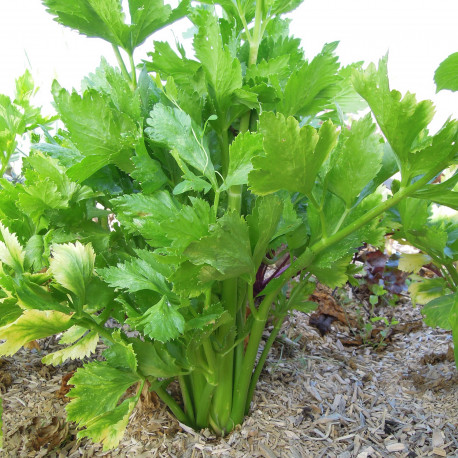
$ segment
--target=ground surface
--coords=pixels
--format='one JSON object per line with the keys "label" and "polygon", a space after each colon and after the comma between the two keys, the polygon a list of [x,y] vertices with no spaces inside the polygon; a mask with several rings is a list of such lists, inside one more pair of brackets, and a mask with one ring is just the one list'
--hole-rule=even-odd
{"label": "ground surface", "polygon": [[223,439],[217,439],[207,431],[199,433],[181,427],[160,403],[154,400],[142,410],[135,411],[123,440],[117,450],[103,454],[101,447],[86,440],[77,441],[75,427],[65,421],[64,401],[59,395],[62,377],[77,367],[75,362],[56,369],[41,365],[40,359],[54,348],[55,340],[40,341],[41,350],[23,349],[13,357],[4,358],[0,364],[0,387],[4,401],[4,457],[90,457],[94,456],[177,457],[337,457],[342,458],[440,456],[458,456],[458,409],[457,372],[450,356],[451,337],[449,333],[431,329],[421,324],[419,312],[406,304],[393,310],[400,322],[412,324],[391,337],[393,341],[380,351],[371,346],[345,346],[341,343],[349,338],[348,328],[335,322],[331,332],[324,337],[308,324],[309,316],[297,312],[285,322],[282,340],[275,343],[257,390],[251,412],[240,429]]}

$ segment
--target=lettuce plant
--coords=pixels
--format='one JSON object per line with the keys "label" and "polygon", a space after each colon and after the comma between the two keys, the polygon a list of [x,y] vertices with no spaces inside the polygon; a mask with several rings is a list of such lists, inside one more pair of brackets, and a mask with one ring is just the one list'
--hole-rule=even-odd
{"label": "lettuce plant", "polygon": [[[11,355],[30,340],[61,333],[61,349],[42,358],[44,363],[56,365],[93,354],[100,339],[107,345],[102,359],[87,363],[73,375],[67,416],[81,427],[80,434],[111,448],[117,445],[145,385],[154,390],[181,422],[195,428],[209,427],[219,435],[232,431],[246,416],[263,365],[285,317],[293,310],[311,311],[309,299],[317,280],[332,287],[344,284],[351,273],[351,257],[363,243],[381,244],[387,231],[414,232],[410,216],[416,206],[428,205],[439,185],[432,183],[438,174],[457,163],[458,122],[450,120],[432,137],[426,129],[433,116],[433,103],[389,89],[386,58],[364,70],[357,64],[341,68],[335,53],[337,43],[326,44],[318,55],[308,60],[281,15],[299,6],[296,0],[219,1],[223,14],[219,18],[213,5],[192,6],[185,0],[174,10],[159,0],[128,0],[128,11],[123,12],[120,0],[43,1],[57,21],[90,37],[99,37],[112,43],[120,68],[112,67],[105,62],[83,81],[81,93],[70,92],[54,82],[52,89],[55,106],[64,127],[53,136],[45,130],[44,141],[35,145],[24,165],[24,184],[1,182],[0,205],[2,240],[0,244],[1,275],[0,354]],[[194,23],[193,57],[178,44],[176,53],[169,43],[156,42],[148,60],[136,66],[133,51],[155,31],[186,15]],[[382,184],[399,171],[402,178],[390,193]],[[167,389],[172,381],[178,381],[182,399],[178,401]],[[371,113],[352,121],[348,114],[369,106]],[[268,319],[274,326],[265,343],[263,337]],[[106,327],[107,320],[118,322],[119,327]],[[449,260],[456,262],[456,249]]]}

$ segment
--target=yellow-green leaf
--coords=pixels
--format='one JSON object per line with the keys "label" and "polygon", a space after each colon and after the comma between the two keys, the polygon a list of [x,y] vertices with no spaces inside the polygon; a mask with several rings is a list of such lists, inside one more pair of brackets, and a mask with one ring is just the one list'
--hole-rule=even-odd
{"label": "yellow-green leaf", "polygon": [[42,360],[43,364],[48,364],[56,366],[64,362],[69,359],[81,359],[95,352],[99,338],[98,333],[91,331],[85,336],[72,346],[62,349],[47,355]]}
{"label": "yellow-green leaf", "polygon": [[83,245],[79,242],[73,244],[54,245],[52,248],[53,257],[50,261],[50,268],[56,281],[82,299],[85,299],[86,287],[93,274],[94,268],[95,254],[91,244]]}
{"label": "yellow-green leaf", "polygon": [[2,235],[4,242],[0,242],[0,261],[6,264],[11,267],[17,272],[23,272],[23,265],[25,256],[25,252],[19,242],[15,234],[11,234],[7,228],[0,223],[0,231]]}
{"label": "yellow-green leaf", "polygon": [[33,340],[43,338],[67,330],[71,325],[71,316],[57,311],[25,310],[23,314],[14,322],[0,328],[0,339],[7,341],[0,345],[0,355],[12,355],[18,351],[23,345]]}

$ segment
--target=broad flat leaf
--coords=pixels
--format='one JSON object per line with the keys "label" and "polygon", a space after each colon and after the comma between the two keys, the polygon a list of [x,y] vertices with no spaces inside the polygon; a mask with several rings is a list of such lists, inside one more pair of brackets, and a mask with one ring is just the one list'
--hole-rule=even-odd
{"label": "broad flat leaf", "polygon": [[62,336],[59,340],[59,344],[71,344],[75,343],[78,339],[82,338],[87,331],[87,329],[77,325],[74,325],[62,334]]}
{"label": "broad flat leaf", "polygon": [[133,372],[137,372],[137,359],[131,343],[127,344],[123,339],[120,328],[112,333],[112,338],[115,342],[109,342],[108,347],[103,353],[104,357],[110,365],[112,367],[119,369]]}
{"label": "broad flat leaf", "polygon": [[68,329],[71,325],[71,316],[57,311],[25,310],[23,314],[15,321],[7,325],[0,328],[0,339],[7,340],[0,347],[0,355],[10,356],[17,352],[22,346],[30,341],[50,336]]}
{"label": "broad flat leaf", "polygon": [[307,116],[313,116],[329,105],[333,97],[340,89],[338,85],[340,78],[337,73],[339,66],[338,59],[333,53],[339,42],[334,42],[324,46],[322,51],[310,63],[306,61],[301,68],[294,72],[289,78],[284,91],[283,99],[278,108],[279,112],[283,113],[285,117],[298,115]]}
{"label": "broad flat leaf", "polygon": [[162,187],[167,182],[167,178],[159,162],[146,155],[137,156],[137,155],[131,158],[135,168],[130,176],[139,182],[144,192],[148,194],[153,193]]}
{"label": "broad flat leaf", "polygon": [[138,318],[129,318],[125,321],[134,328],[151,338],[162,342],[166,342],[174,339],[178,337],[184,332],[185,320],[182,314],[177,311],[175,307],[168,302],[166,298],[162,298],[158,303],[151,307],[148,311]]}
{"label": "broad flat leaf", "polygon": [[398,269],[407,272],[412,273],[417,273],[423,266],[431,263],[432,259],[427,254],[421,253],[402,253],[399,260]]}
{"label": "broad flat leaf", "polygon": [[145,376],[160,377],[173,377],[185,373],[181,367],[178,364],[175,358],[170,354],[165,345],[158,342],[142,341],[138,339],[129,339],[137,356],[137,358],[139,371]]}
{"label": "broad flat leaf", "polygon": [[131,47],[134,49],[145,41],[147,37],[167,24],[172,11],[170,5],[165,5],[163,0],[129,0],[129,9],[132,26],[131,29]]}
{"label": "broad flat leaf", "polygon": [[263,150],[262,135],[246,132],[238,135],[229,147],[229,167],[224,186],[224,189],[228,189],[232,186],[246,184],[248,180],[248,174],[253,169],[251,160]]}
{"label": "broad flat leaf", "polygon": [[450,165],[455,164],[458,152],[458,121],[454,120],[448,120],[441,129],[430,141],[426,147],[408,155],[409,165],[409,169],[410,179],[415,177],[436,169],[440,166],[442,170]]}
{"label": "broad flat leaf", "polygon": [[299,127],[298,121],[292,117],[286,118],[280,113],[276,115],[271,112],[264,112],[260,118],[260,130],[263,136],[264,155],[255,157],[252,162],[253,168],[249,175],[249,182],[251,190],[255,193],[261,195],[269,194],[283,189],[293,192],[301,192],[308,195],[314,186],[318,170],[337,142],[338,132],[331,122],[325,122],[318,132],[311,126]]}
{"label": "broad flat leaf", "polygon": [[204,282],[219,279],[231,278],[241,276],[245,278],[254,274],[254,266],[251,254],[251,250],[248,227],[245,221],[235,213],[227,213],[221,218],[210,229],[209,235],[200,239],[190,244],[184,253],[194,265],[203,266],[199,275],[200,280]]}
{"label": "broad flat leaf", "polygon": [[14,298],[4,298],[0,300],[0,328],[13,322],[17,320],[23,313],[23,309],[19,306]]}
{"label": "broad flat leaf", "polygon": [[142,259],[137,259],[133,258],[123,264],[118,263],[117,267],[111,266],[107,268],[97,269],[97,273],[112,287],[116,288],[125,289],[131,292],[135,292],[143,290],[152,290],[164,295],[170,296],[171,292],[164,277],[152,267],[149,263]]}
{"label": "broad flat leaf", "polygon": [[167,107],[161,104],[156,104],[150,114],[150,118],[146,119],[149,127],[145,129],[146,134],[154,141],[167,146],[176,151],[181,159],[208,178],[214,187],[216,187],[216,179],[212,163],[208,152],[201,141],[202,135],[201,129],[193,124],[189,115],[177,108]]}
{"label": "broad flat leaf", "polygon": [[84,78],[81,88],[83,92],[87,90],[92,89],[104,94],[115,109],[127,115],[135,122],[141,122],[141,102],[139,90],[133,90],[130,85],[128,80],[124,77],[120,69],[110,66],[103,57],[99,66],[94,73],[90,73],[89,76]]}
{"label": "broad flat leaf", "polygon": [[52,250],[53,257],[50,260],[50,268],[55,280],[65,288],[69,290],[82,300],[86,299],[86,289],[94,271],[95,253],[91,245],[83,245],[78,241],[74,244],[53,245]]}
{"label": "broad flat leaf", "polygon": [[127,50],[129,41],[129,27],[125,24],[120,0],[74,0],[71,4],[65,0],[42,0],[48,12],[55,17],[56,21],[65,26],[72,28],[89,37],[99,37],[117,46],[122,47]]}
{"label": "broad flat leaf", "polygon": [[[216,17],[210,10],[198,9],[191,18],[198,27],[198,33],[195,35],[193,44],[196,56],[201,63],[205,71],[207,82],[210,87],[209,92],[214,98],[217,112],[221,117],[228,110],[231,103],[231,97],[234,92],[242,87],[242,74],[240,61],[232,55],[222,42],[219,25]],[[221,119],[219,120],[227,129],[226,120]]]}
{"label": "broad flat leaf", "polygon": [[13,269],[18,273],[22,272],[24,263],[25,256],[25,252],[18,240],[16,235],[11,233],[1,222],[0,225],[0,231],[4,242],[0,241],[0,261],[6,264]]}
{"label": "broad flat leaf", "polygon": [[381,166],[382,159],[380,142],[378,137],[374,135],[376,126],[373,124],[370,114],[360,120],[352,123],[351,130],[343,129],[340,137],[338,146],[331,155],[330,160],[330,169],[326,177],[329,189],[343,200],[348,208],[350,208],[359,194],[364,188],[377,174]]}
{"label": "broad flat leaf", "polygon": [[147,53],[150,58],[151,56],[151,61],[145,62],[146,67],[149,72],[158,72],[164,80],[169,76],[173,76],[174,81],[181,86],[182,84],[187,85],[195,76],[201,66],[199,62],[178,56],[168,42],[160,42],[154,41],[154,52]]}
{"label": "broad flat leaf", "polygon": [[72,378],[72,384],[76,386],[71,389],[67,396],[72,400],[66,407],[70,421],[74,421],[80,425],[86,425],[95,419],[99,416],[115,409],[121,397],[129,387],[140,380],[139,376],[132,372],[122,370],[112,367],[106,362],[95,361],[85,365],[83,368],[78,369]]}
{"label": "broad flat leaf", "polygon": [[445,279],[441,277],[437,278],[425,279],[420,276],[419,281],[411,283],[408,289],[411,297],[412,303],[415,306],[417,303],[422,304],[426,304],[435,299],[445,295],[447,291]]}
{"label": "broad flat leaf", "polygon": [[92,89],[85,91],[82,97],[75,92],[70,94],[59,86],[55,81],[52,90],[57,109],[66,127],[70,133],[71,139],[81,153],[85,156],[85,169],[77,164],[69,169],[68,176],[77,181],[83,181],[105,165],[114,164],[126,172],[130,172],[133,168],[130,160],[140,134],[137,124],[132,120],[130,116],[111,107],[106,96]]}
{"label": "broad flat leaf", "polygon": [[160,225],[166,235],[172,242],[172,247],[180,252],[186,248],[192,242],[198,240],[207,235],[209,230],[209,225],[214,222],[215,218],[214,213],[209,204],[202,199],[194,198],[190,197],[191,205],[183,205],[178,213],[168,219],[161,222]]}
{"label": "broad flat leaf", "polygon": [[122,402],[120,405],[109,411],[89,421],[85,424],[86,428],[78,432],[78,439],[85,437],[89,437],[92,441],[103,444],[103,451],[107,451],[111,449],[115,449],[119,444],[125,432],[130,417],[138,400],[131,397]]}
{"label": "broad flat leaf", "polygon": [[356,90],[368,103],[379,125],[401,164],[403,169],[408,162],[408,156],[412,150],[415,139],[429,124],[434,114],[434,109],[431,101],[423,101],[417,104],[414,94],[407,93],[402,99],[400,92],[394,90],[390,91],[387,69],[387,57],[380,59],[378,69],[371,63],[366,70],[360,72],[356,71],[353,76],[353,84]]}
{"label": "broad flat leaf", "polygon": [[290,294],[290,297],[287,303],[289,310],[296,310],[300,311],[304,313],[309,313],[313,311],[317,308],[319,304],[308,300],[310,296],[314,291],[316,287],[316,283],[312,282],[308,282],[305,286],[300,282],[292,282],[292,290]]}
{"label": "broad flat leaf", "polygon": [[210,305],[209,309],[205,310],[198,316],[187,321],[185,327],[186,331],[198,329],[203,329],[211,326],[214,331],[216,325],[222,321],[222,317],[228,313],[221,305],[221,303]]}
{"label": "broad flat leaf", "polygon": [[99,336],[95,331],[91,331],[77,342],[68,347],[47,355],[42,360],[43,364],[48,364],[56,366],[61,364],[70,359],[72,360],[77,359],[82,359],[90,355],[95,352],[99,340]]}
{"label": "broad flat leaf", "polygon": [[170,242],[161,228],[160,223],[174,217],[182,206],[167,192],[163,191],[158,191],[151,195],[138,194],[124,195],[111,201],[117,218],[123,226],[131,232],[135,233],[139,233],[153,246],[168,246]]}
{"label": "broad flat leaf", "polygon": [[454,209],[454,210],[458,210],[458,192],[452,190],[458,182],[458,172],[453,177],[441,183],[435,184],[430,184],[421,189],[411,196],[417,198],[429,200],[439,204],[447,206]]}
{"label": "broad flat leaf", "polygon": [[25,277],[18,279],[15,290],[19,305],[24,309],[33,309],[45,311],[46,310],[55,310],[60,312],[69,314],[73,311],[66,305],[62,304],[56,300],[48,290],[46,286],[42,287]]}
{"label": "broad flat leaf", "polygon": [[421,313],[425,316],[424,320],[427,325],[433,327],[439,327],[448,330],[452,329],[450,319],[450,315],[455,305],[456,299],[456,294],[449,294],[444,296],[441,296],[429,302],[422,308]]}
{"label": "broad flat leaf", "polygon": [[68,207],[68,199],[58,192],[57,185],[49,179],[44,179],[44,180],[25,185],[23,189],[24,192],[19,195],[18,204],[21,210],[28,216],[38,225],[42,217],[49,210],[64,209]]}
{"label": "broad flat leaf", "polygon": [[458,91],[458,51],[448,56],[439,66],[436,71],[434,76],[434,80],[436,84],[436,92],[445,89],[453,91]]}
{"label": "broad flat leaf", "polygon": [[308,269],[318,280],[320,282],[326,285],[331,288],[339,287],[344,285],[348,280],[347,268],[353,256],[347,256],[340,259],[330,263],[329,267],[321,266],[319,262],[311,264]]}
{"label": "broad flat leaf", "polygon": [[276,233],[279,222],[283,212],[283,202],[277,195],[268,195],[257,199],[251,214],[247,216],[247,223],[249,227],[249,233],[253,256],[253,262],[256,268],[260,265],[267,251],[269,244]]}
{"label": "broad flat leaf", "polygon": [[30,269],[33,271],[38,271],[42,269],[46,265],[47,261],[44,255],[45,251],[45,238],[41,235],[35,234],[28,240],[25,249],[25,257],[24,261],[25,263],[26,269]]}

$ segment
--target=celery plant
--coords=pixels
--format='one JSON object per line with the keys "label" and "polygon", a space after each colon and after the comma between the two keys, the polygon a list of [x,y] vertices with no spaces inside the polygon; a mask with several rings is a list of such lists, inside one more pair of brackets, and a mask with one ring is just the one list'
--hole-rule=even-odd
{"label": "celery plant", "polygon": [[[318,281],[334,287],[346,283],[352,254],[364,243],[381,244],[387,231],[412,229],[403,222],[415,203],[427,199],[436,175],[456,163],[458,122],[449,120],[434,137],[426,131],[434,112],[430,101],[417,103],[413,95],[402,96],[389,88],[386,57],[362,70],[359,65],[341,67],[334,53],[338,43],[326,44],[320,54],[307,61],[297,39],[289,36],[288,21],[280,17],[300,4],[296,0],[220,1],[224,16],[218,17],[213,6],[190,6],[186,0],[173,10],[159,0],[128,0],[130,23],[126,23],[120,0],[43,1],[57,21],[91,37],[99,37],[111,43],[120,67],[115,69],[105,62],[83,81],[81,94],[53,85],[54,103],[65,128],[34,147],[24,167],[24,184],[13,186],[3,181],[0,195],[2,284],[0,328],[0,354],[11,355],[29,340],[63,332],[60,343],[68,346],[43,358],[51,365],[93,354],[101,337],[107,345],[103,361],[91,361],[73,375],[67,416],[81,426],[80,436],[87,436],[109,448],[117,446],[145,384],[155,391],[180,421],[196,429],[209,427],[222,436],[243,422],[268,353],[286,316],[293,310],[311,311],[308,299]],[[133,52],[149,35],[185,15],[195,24],[194,57],[189,57],[180,45],[177,54],[168,43],[156,42],[148,60],[136,66]],[[390,195],[381,184],[400,170],[402,179]],[[368,105],[373,113],[350,123],[348,115]],[[182,395],[178,402],[166,388],[177,379]],[[262,339],[268,318],[273,319],[274,328],[264,345]],[[114,330],[104,325],[110,318],[122,325]],[[401,222],[386,214],[389,209],[402,214]],[[137,394],[122,398],[133,384]]]}

